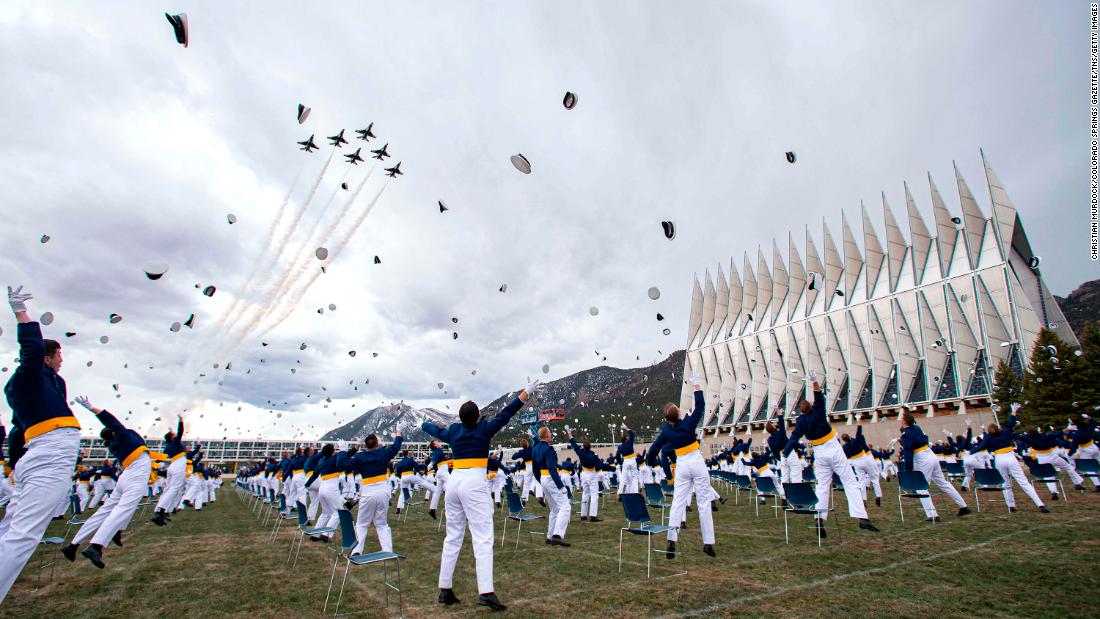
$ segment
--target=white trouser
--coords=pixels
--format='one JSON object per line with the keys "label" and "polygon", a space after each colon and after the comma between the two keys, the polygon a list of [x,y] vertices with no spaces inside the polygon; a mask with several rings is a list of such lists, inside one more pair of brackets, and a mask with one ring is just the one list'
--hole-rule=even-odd
{"label": "white trouser", "polygon": [[361,486],[360,499],[356,524],[357,545],[354,550],[354,554],[359,554],[363,552],[370,527],[373,523],[383,552],[393,552],[391,530],[388,524],[387,513],[390,494],[389,484],[385,481]]}
{"label": "white trouser", "polygon": [[107,478],[100,478],[93,482],[93,495],[88,505],[88,509],[92,509],[98,506],[103,499],[107,491]]}
{"label": "white trouser", "polygon": [[879,466],[870,455],[866,454],[850,461],[859,482],[863,499],[866,500],[868,486],[872,486],[875,497],[881,497],[882,493],[879,478]]}
{"label": "white trouser", "polygon": [[418,474],[414,474],[403,475],[400,479],[400,486],[402,490],[398,496],[398,500],[397,509],[403,508],[405,503],[404,498],[405,490],[408,490],[411,498],[413,493],[419,488],[429,491],[434,491],[436,487]]}
{"label": "white trouser", "polygon": [[1010,507],[1015,507],[1014,493],[1012,487],[1013,480],[1037,506],[1043,506],[1044,504],[1024,473],[1014,453],[1007,452],[994,455],[994,465],[1005,481],[1003,493],[1006,504]]}
{"label": "white trouser", "polygon": [[31,439],[26,446],[26,452],[18,461],[14,473],[15,481],[14,492],[0,527],[0,603],[4,599],[24,566],[36,549],[49,524],[57,503],[68,495],[79,449],[79,430],[75,428],[60,428]]}
{"label": "white trouser", "polygon": [[[674,474],[674,491],[669,520],[670,525],[677,526],[685,520],[686,509],[694,491],[699,517],[703,544],[714,544],[715,540],[712,515],[710,505],[714,492],[710,484],[710,477],[701,453],[697,450],[678,457]],[[668,541],[678,541],[678,527],[668,531]]]}
{"label": "white trouser", "polygon": [[599,497],[598,488],[598,472],[583,470],[580,474],[580,479],[582,491],[581,508],[581,513],[582,517],[597,517],[598,511],[598,501]]}
{"label": "white trouser", "polygon": [[[959,493],[950,482],[946,479],[940,466],[940,460],[929,448],[914,454],[913,459],[914,469],[922,473],[930,487],[933,483],[960,508],[966,507],[966,504]],[[937,517],[938,513],[931,498],[921,498],[921,500],[926,516],[930,518]]]}
{"label": "white trouser", "polygon": [[[770,465],[757,470],[756,473],[757,477],[763,477],[772,478],[778,494],[781,498],[785,498],[785,492],[780,479],[775,473]],[[716,501],[719,496],[715,496],[711,498]]]}
{"label": "white trouser", "polygon": [[533,465],[527,462],[524,481],[523,498],[525,502],[529,498],[529,494],[533,491],[536,498],[543,498],[543,490],[541,484],[535,479],[533,471]]}
{"label": "white trouser", "polygon": [[442,589],[452,589],[454,570],[463,542],[467,525],[470,531],[475,559],[479,593],[483,594],[493,592],[493,548],[494,542],[493,507],[486,483],[486,468],[456,469],[451,473],[445,498],[446,522],[447,533],[443,545],[438,585]]}
{"label": "white trouser", "polygon": [[796,452],[792,452],[780,458],[779,465],[782,483],[798,483],[802,482],[802,464]]}
{"label": "white trouser", "polygon": [[435,489],[432,493],[429,508],[433,510],[437,509],[440,497],[445,491],[447,479],[449,475],[448,467],[444,465],[439,468],[436,476]]}
{"label": "white trouser", "polygon": [[76,492],[79,502],[79,509],[81,510],[86,509],[89,501],[88,484],[83,482],[78,481],[76,485]]}
{"label": "white trouser", "polygon": [[814,446],[814,471],[817,485],[816,490],[818,501],[818,518],[825,520],[828,516],[830,493],[834,473],[840,478],[843,487],[850,517],[861,519],[869,518],[862,500],[859,484],[838,440],[835,437],[824,443]]}
{"label": "white trouser", "polygon": [[639,482],[639,474],[636,456],[624,459],[621,472],[620,482],[618,488],[618,493],[640,493]]}
{"label": "white trouser", "polygon": [[339,520],[338,512],[343,506],[343,498],[340,492],[340,480],[337,476],[330,479],[320,479],[314,482],[314,485],[320,484],[318,499],[322,510],[317,522],[317,528],[333,528],[338,526]]}
{"label": "white trouser", "polygon": [[974,453],[964,453],[962,458],[965,474],[962,486],[964,489],[968,489],[974,476],[974,470],[982,468],[989,468],[992,464],[992,456],[986,451]]}
{"label": "white trouser", "polygon": [[289,492],[287,495],[287,510],[296,509],[296,503],[299,501],[305,503],[306,499],[304,489],[305,476],[304,472],[294,473],[289,486]]}
{"label": "white trouser", "polygon": [[[1083,479],[1067,461],[1059,455],[1052,452],[1053,453],[1038,454],[1036,459],[1041,464],[1051,464],[1056,471],[1060,471],[1066,473],[1075,486],[1082,485]],[[1047,485],[1049,491],[1053,494],[1058,492],[1057,485],[1052,482],[1048,482]]]}
{"label": "white trouser", "polygon": [[71,542],[77,545],[91,538],[91,543],[105,546],[110,542],[115,533],[123,529],[129,521],[146,491],[148,478],[151,468],[151,460],[147,454],[142,454],[123,470],[111,495],[101,508],[94,513],[79,529]]}
{"label": "white trouser", "polygon": [[185,456],[182,456],[170,463],[167,469],[167,476],[165,484],[165,489],[157,503],[155,510],[168,512],[172,511],[182,498],[186,480],[185,476],[186,472],[186,463]]}
{"label": "white trouser", "polygon": [[549,473],[543,473],[541,480],[544,496],[550,510],[548,516],[546,538],[549,539],[554,536],[565,537],[570,518],[571,509],[565,487],[558,488]]}
{"label": "white trouser", "polygon": [[898,473],[898,469],[896,464],[892,459],[888,459],[883,462],[883,479],[889,478],[889,477]]}
{"label": "white trouser", "polygon": [[319,491],[322,480],[318,478],[307,488],[303,495],[308,500],[307,505],[307,516],[310,522],[316,522],[316,518],[320,507],[319,496]]}

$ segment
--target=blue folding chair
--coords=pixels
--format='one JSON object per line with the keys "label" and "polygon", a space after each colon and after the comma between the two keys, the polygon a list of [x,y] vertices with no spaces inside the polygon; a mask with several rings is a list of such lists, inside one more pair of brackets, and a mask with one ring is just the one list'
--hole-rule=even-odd
{"label": "blue folding chair", "polygon": [[1056,484],[1060,491],[1063,499],[1068,502],[1063,483],[1053,465],[1049,463],[1041,463],[1029,461],[1029,471],[1031,475],[1033,485],[1040,483]]}
{"label": "blue folding chair", "polygon": [[[509,491],[506,495],[509,513],[503,524],[501,539],[502,549],[504,545],[509,520],[517,522],[516,541],[516,548],[518,550],[520,534],[523,523],[543,518],[542,515],[531,514],[525,513],[523,504],[518,494]],[[533,532],[529,526],[529,541],[531,541],[530,537]]]}
{"label": "blue folding chair", "polygon": [[[326,614],[337,566],[341,559],[346,561],[345,571],[334,610],[333,618],[339,616],[339,609],[342,599],[342,595],[351,565],[367,565],[381,562],[383,569],[384,601],[385,608],[389,608],[388,595],[391,589],[399,593],[399,616],[403,616],[403,595],[401,585],[401,562],[405,557],[396,553],[382,551],[364,554],[352,554],[353,549],[357,546],[358,542],[350,510],[338,510],[341,538],[340,548],[335,559],[334,566],[322,614]],[[397,567],[397,578],[396,585],[389,581],[387,562],[394,561]]]}
{"label": "blue folding chair", "polygon": [[278,494],[279,504],[278,515],[276,516],[272,531],[269,537],[269,541],[274,542],[281,528],[283,521],[288,520],[294,520],[298,518],[298,516],[287,513],[286,504],[286,498],[284,494]]}
{"label": "blue folding chair", "polygon": [[[976,511],[980,513],[979,491],[986,492],[996,491],[999,492],[1004,492],[1006,482],[998,470],[994,468],[980,468],[974,470],[974,491]],[[1006,502],[1006,508],[1008,507]]]}
{"label": "blue folding chair", "polygon": [[923,500],[924,499],[929,499],[939,493],[931,493],[927,479],[921,471],[912,470],[914,471],[899,471],[898,476],[899,489],[898,492],[899,512],[902,524],[905,524],[904,513],[902,506],[902,499],[907,498]]}
{"label": "blue folding chair", "polygon": [[1087,477],[1095,483],[1100,480],[1100,461],[1093,459],[1075,459],[1074,462],[1077,473],[1083,477]]}
{"label": "blue folding chair", "polygon": [[965,479],[966,476],[964,464],[960,462],[942,462],[941,466],[947,479],[953,481],[960,481]]}
{"label": "blue folding chair", "polygon": [[[818,499],[814,488],[815,484],[808,482],[801,482],[797,483],[783,483],[787,504],[784,510],[784,523],[785,543],[789,545],[789,537],[788,514],[803,515],[809,515],[816,519],[818,515]],[[817,527],[815,519],[815,528],[819,549],[822,544],[821,529]],[[837,530],[839,531],[839,524]]]}
{"label": "blue folding chair", "polygon": [[750,476],[730,473],[730,478],[735,490],[735,504],[739,504],[739,496],[741,492],[746,492],[751,496],[753,490]]}
{"label": "blue folding chair", "polygon": [[[644,535],[647,540],[647,579],[651,577],[651,559],[654,552],[668,555],[666,550],[653,550],[652,545],[652,537],[656,534],[665,533],[678,528],[664,524],[658,525],[650,524],[651,520],[646,506],[646,502],[640,494],[623,494],[618,498],[622,504],[627,523],[627,527],[620,528],[619,555],[618,569],[621,574],[623,541],[625,532],[634,535]],[[680,551],[681,563],[684,570],[681,574],[687,574],[684,552]]]}
{"label": "blue folding chair", "polygon": [[759,517],[759,505],[768,498],[773,498],[773,509],[774,517],[778,519],[778,511],[781,507],[779,503],[780,496],[773,477],[761,477],[759,476],[755,478],[755,491],[754,502],[756,510],[756,516]]}
{"label": "blue folding chair", "polygon": [[643,488],[645,493],[645,500],[648,507],[657,508],[661,509],[661,523],[665,524],[665,512],[666,508],[670,510],[673,504],[665,501],[665,495],[660,485],[656,483],[646,483]]}
{"label": "blue folding chair", "polygon": [[401,488],[402,498],[403,496],[402,518],[402,522],[406,522],[410,509],[415,506],[425,505],[426,501],[413,499],[413,495],[408,488]]}
{"label": "blue folding chair", "polygon": [[[309,523],[305,505],[299,501],[297,505],[298,530],[296,539],[292,537],[291,544],[291,553],[288,557],[288,562],[291,562],[291,556],[293,556],[293,563],[291,569],[295,566],[302,545],[306,536],[332,535],[337,529],[328,527],[316,528],[309,528]],[[295,541],[297,541],[297,549],[295,552]]]}

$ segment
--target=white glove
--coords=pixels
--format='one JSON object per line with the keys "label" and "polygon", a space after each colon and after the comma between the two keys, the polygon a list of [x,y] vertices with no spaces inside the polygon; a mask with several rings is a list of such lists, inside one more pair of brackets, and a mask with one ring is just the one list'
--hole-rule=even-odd
{"label": "white glove", "polygon": [[528,396],[534,396],[543,387],[541,380],[535,378],[526,386],[525,390]]}
{"label": "white glove", "polygon": [[946,436],[950,437],[952,436],[950,431],[944,427],[943,432]]}
{"label": "white glove", "polygon": [[87,396],[76,396],[75,401],[86,409],[92,412],[93,406]]}
{"label": "white glove", "polygon": [[697,373],[693,370],[692,369],[690,377],[690,381],[691,385],[695,385],[700,384],[699,378]]}
{"label": "white glove", "polygon": [[1013,402],[1010,406],[1011,414],[1016,414],[1021,407],[1022,406],[1018,403]]}
{"label": "white glove", "polygon": [[349,448],[348,447],[346,440],[338,440],[337,443],[337,450],[340,451],[345,451]]}
{"label": "white glove", "polygon": [[965,417],[964,420],[965,424],[969,427],[971,424],[971,420],[969,417]]}
{"label": "white glove", "polygon": [[815,369],[811,369],[809,372],[808,376],[811,383],[817,383],[818,381],[818,376]]}
{"label": "white glove", "polygon": [[26,312],[26,307],[25,302],[33,298],[33,296],[29,293],[22,293],[23,287],[21,286],[14,290],[9,285],[8,292],[9,305],[14,313]]}

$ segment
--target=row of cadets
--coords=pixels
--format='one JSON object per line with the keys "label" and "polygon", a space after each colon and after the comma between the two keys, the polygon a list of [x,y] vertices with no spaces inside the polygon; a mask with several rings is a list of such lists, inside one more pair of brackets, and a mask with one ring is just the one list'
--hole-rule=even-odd
{"label": "row of cadets", "polygon": [[582,495],[581,500],[581,521],[601,522],[598,516],[599,494],[599,474],[600,458],[592,451],[590,442],[586,441],[582,445],[578,445],[571,433],[567,434],[571,447],[576,454],[581,468],[580,481]]}
{"label": "row of cadets", "polygon": [[801,460],[797,451],[784,454],[783,451],[789,439],[783,410],[775,406],[775,419],[767,422],[764,430],[768,433],[767,446],[770,453],[777,458],[780,475],[781,483],[800,483],[803,479],[803,468]]}
{"label": "row of cadets", "polygon": [[872,448],[871,453],[879,469],[879,474],[883,480],[889,481],[890,477],[897,474],[897,467],[892,458],[895,453],[893,449],[876,450]]}
{"label": "row of cadets", "polygon": [[617,455],[621,462],[621,474],[618,486],[618,493],[640,493],[638,465],[634,444],[635,436],[634,432],[623,424],[624,434],[620,443],[617,448]]}
{"label": "row of cadets", "polygon": [[867,491],[869,485],[873,488],[876,506],[881,506],[882,489],[879,480],[881,469],[872,456],[871,451],[862,433],[862,425],[858,425],[855,437],[850,437],[846,432],[842,437],[844,452],[855,473],[861,488],[863,500],[867,501]]}
{"label": "row of cadets", "polygon": [[511,459],[519,461],[518,466],[524,469],[519,474],[521,478],[522,486],[520,493],[521,500],[525,505],[533,490],[536,498],[541,505],[545,506],[546,504],[543,498],[543,490],[541,486],[534,477],[531,450],[531,442],[527,437],[520,439],[521,449],[514,453]]}
{"label": "row of cadets", "polygon": [[306,459],[312,454],[312,449],[299,446],[295,450],[294,455],[289,458],[288,467],[290,473],[289,482],[284,477],[284,492],[286,496],[287,515],[292,509],[296,509],[297,502],[301,501],[305,505],[308,500],[304,490],[305,476],[304,468]]}
{"label": "row of cadets", "polygon": [[[547,521],[546,544],[567,547],[572,545],[564,539],[571,513],[571,508],[565,485],[560,477],[556,451],[550,443],[552,436],[550,429],[546,426],[539,428],[532,450],[533,471],[543,488],[543,494],[550,508]],[[575,445],[570,433],[566,435],[571,439],[571,444]]]}
{"label": "row of cadets", "polygon": [[164,435],[165,444],[163,452],[167,458],[168,463],[164,491],[161,495],[155,507],[155,512],[152,522],[160,527],[166,525],[168,520],[168,513],[174,510],[176,505],[182,500],[186,482],[186,449],[182,442],[184,431],[184,422],[183,417],[179,416],[177,430],[174,434],[171,430]]}
{"label": "row of cadets", "polygon": [[[1064,434],[1060,431],[1054,431],[1047,433],[1042,432],[1041,428],[1036,427],[1029,433],[1016,436],[1018,443],[1026,445],[1028,449],[1028,456],[1041,464],[1050,464],[1055,470],[1066,473],[1077,490],[1084,492],[1083,479],[1064,455],[1064,451],[1060,445]],[[1047,487],[1050,493],[1052,501],[1057,501],[1059,497],[1057,485],[1053,482],[1047,482]]]}
{"label": "row of cadets", "polygon": [[1005,481],[1003,493],[1007,505],[1012,513],[1016,512],[1014,493],[1012,485],[1015,481],[1038,508],[1040,512],[1049,513],[1048,509],[1044,504],[1025,475],[1014,452],[1014,436],[1012,430],[1017,424],[1017,413],[1020,408],[1019,403],[1012,403],[1010,407],[1011,412],[1003,428],[994,423],[989,424],[983,437],[977,447],[993,454],[993,464]]}
{"label": "row of cadets", "polygon": [[[920,471],[930,487],[933,483],[959,507],[957,515],[961,517],[971,513],[961,495],[946,478],[940,466],[940,460],[930,449],[928,437],[916,423],[915,419],[910,411],[906,410],[899,415],[899,423],[901,430],[899,441],[901,449],[902,471]],[[937,523],[940,519],[931,497],[921,499],[927,521]]]}
{"label": "row of cadets", "polygon": [[185,483],[185,492],[181,503],[200,511],[204,505],[203,479],[204,467],[201,462],[204,454],[201,449],[201,444],[196,444],[187,455],[187,463]]}
{"label": "row of cadets", "polygon": [[[347,458],[347,443],[341,439],[335,448],[331,443],[324,445],[320,452],[321,456],[311,476],[306,482],[306,487],[318,486],[317,502],[320,506],[321,512],[316,522],[317,528],[336,528],[339,520],[338,511],[343,508],[344,504],[340,489],[340,481]],[[311,536],[311,541],[329,542],[331,538],[327,535]]]}
{"label": "row of cadets", "polygon": [[[703,415],[705,404],[704,395],[697,376],[693,369],[690,382],[694,387],[695,408],[692,413],[681,419],[680,409],[674,404],[666,404],[664,411],[665,420],[656,439],[650,447],[648,457],[650,466],[656,464],[657,454],[661,454],[663,448],[668,447],[675,458],[675,468],[672,472],[674,493],[669,522],[681,526],[685,521],[685,514],[694,492],[698,508],[704,553],[712,557],[716,556],[714,532],[710,503],[715,494],[710,484],[709,473],[699,449],[696,433],[696,429]],[[679,528],[672,528],[668,533],[666,556],[670,559],[674,557]],[[665,456],[669,461],[673,457]]]}
{"label": "row of cadets", "polygon": [[307,481],[313,476],[317,466],[322,457],[322,450],[313,450],[303,465],[303,476],[302,489],[299,494],[300,501],[307,506],[307,517],[310,522],[316,522],[320,505],[318,498],[320,485],[316,484],[307,485]]}
{"label": "row of cadets", "polygon": [[[782,484],[779,478],[772,469],[772,464],[776,460],[769,448],[763,448],[751,454],[750,466],[757,477],[765,477],[774,479],[777,492],[781,498],[785,500],[785,492]],[[761,502],[766,501],[762,497]]]}
{"label": "row of cadets", "polygon": [[501,507],[501,493],[505,484],[506,478],[512,471],[508,466],[502,463],[501,458],[501,454],[490,454],[487,460],[487,482],[492,498],[496,507]]}
{"label": "row of cadets", "polygon": [[109,450],[121,465],[122,471],[109,499],[87,520],[83,523],[69,544],[61,551],[69,561],[74,561],[79,545],[90,538],[92,542],[81,554],[90,560],[99,569],[106,567],[102,557],[103,548],[112,541],[122,547],[121,532],[131,519],[142,497],[146,495],[147,481],[151,468],[151,461],[145,441],[138,433],[124,426],[108,411],[94,406],[86,396],[76,396],[76,402],[97,416],[104,426],[99,435],[107,445]]}
{"label": "row of cadets", "polygon": [[828,516],[833,474],[837,475],[842,483],[850,517],[859,519],[859,528],[875,532],[880,531],[870,521],[863,503],[859,485],[834,430],[828,420],[823,393],[817,379],[816,370],[810,370],[809,375],[814,394],[813,405],[802,399],[798,404],[801,415],[797,420],[782,453],[786,458],[793,450],[804,435],[813,447],[813,463],[816,480],[817,507],[818,513],[815,522],[819,536],[826,537],[825,522]]}
{"label": "row of cadets", "polygon": [[421,427],[424,432],[449,445],[452,451],[454,468],[449,480],[450,487],[445,497],[446,523],[447,532],[443,544],[438,585],[440,589],[438,602],[449,606],[461,602],[452,590],[454,569],[462,546],[466,528],[470,529],[473,545],[479,593],[479,604],[500,612],[506,608],[498,599],[493,589],[493,558],[494,542],[493,509],[488,485],[486,481],[490,441],[511,419],[527,400],[541,388],[541,381],[535,379],[495,416],[486,420],[480,419],[480,408],[470,400],[460,407],[458,422],[442,428],[430,422],[424,422]]}
{"label": "row of cadets", "polygon": [[401,453],[402,458],[395,467],[394,471],[399,480],[398,498],[396,510],[399,514],[405,503],[406,490],[410,496],[419,488],[434,491],[435,486],[421,477],[418,471],[418,464],[410,455],[410,451],[406,450]]}

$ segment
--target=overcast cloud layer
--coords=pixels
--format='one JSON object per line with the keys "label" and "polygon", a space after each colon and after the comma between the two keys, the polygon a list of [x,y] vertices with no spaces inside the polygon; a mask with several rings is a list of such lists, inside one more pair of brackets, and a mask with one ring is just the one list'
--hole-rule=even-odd
{"label": "overcast cloud layer", "polygon": [[[63,341],[70,390],[125,415],[141,430],[158,432],[183,405],[196,436],[312,437],[385,400],[453,410],[466,398],[486,402],[550,367],[547,380],[601,363],[624,367],[650,364],[685,344],[692,276],[756,251],[809,225],[819,244],[823,217],[838,239],[841,208],[855,221],[864,200],[881,232],[881,190],[905,226],[903,181],[907,181],[930,224],[929,171],[957,214],[952,159],[989,212],[978,149],[983,147],[1022,216],[1052,291],[1063,295],[1098,271],[1088,257],[1088,3],[827,2],[605,2],[375,3],[0,3],[0,99],[6,122],[0,150],[4,223],[0,228],[2,284],[23,284],[35,295],[31,314],[52,311],[58,317],[45,334]],[[379,203],[348,246],[300,300],[289,318],[266,336],[251,331],[234,351],[206,356],[218,319],[246,290],[279,204],[299,173],[291,204],[299,206],[331,150],[321,137],[370,124],[406,174],[385,184],[379,167],[350,211],[349,223],[384,185]],[[344,205],[339,180],[362,181],[373,160],[352,170],[336,156],[297,234],[319,222],[312,214],[336,193],[328,217]],[[163,12],[188,12],[191,47],[177,46]],[[3,359],[16,356],[14,318],[1,312]],[[159,282],[145,279],[141,266],[161,260],[172,268]],[[534,172],[523,176],[508,161],[518,151],[530,158]],[[322,148],[307,156],[294,145],[312,132]],[[197,328],[172,334],[167,327],[194,312]],[[294,119],[299,101],[314,108],[304,127]],[[676,221],[677,239],[666,241],[658,223]],[[574,111],[560,105],[566,89],[580,96]],[[214,297],[201,296],[198,284],[218,286]],[[211,366],[229,361],[234,369],[224,376]],[[658,302],[645,295],[654,284],[663,292]],[[86,431],[100,427],[81,411]]]}

